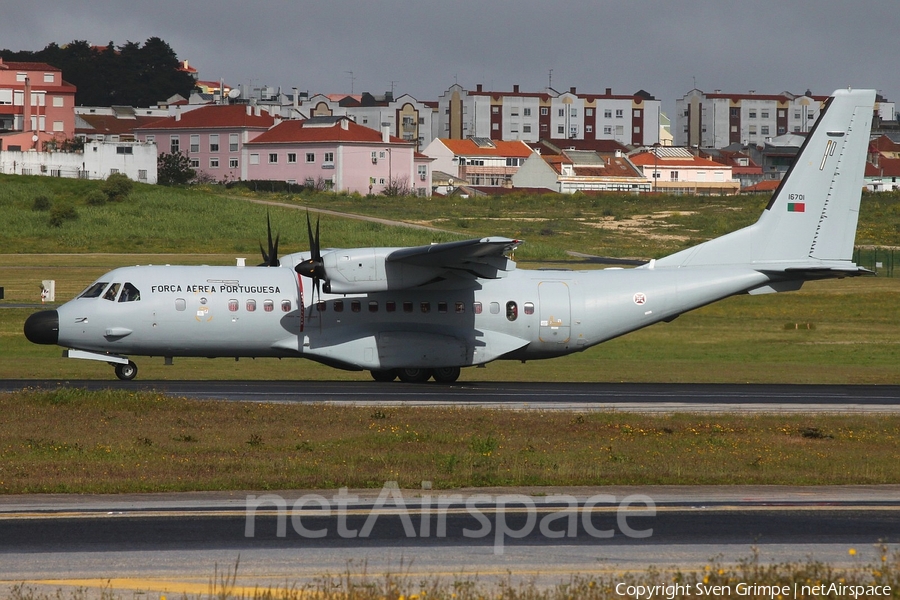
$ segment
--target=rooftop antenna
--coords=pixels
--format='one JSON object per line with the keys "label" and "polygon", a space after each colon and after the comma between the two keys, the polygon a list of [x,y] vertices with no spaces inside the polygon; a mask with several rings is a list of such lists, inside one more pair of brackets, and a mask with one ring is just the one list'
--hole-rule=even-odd
{"label": "rooftop antenna", "polygon": [[353,71],[343,71],[348,74],[349,74],[351,83],[351,95],[353,95],[354,89],[354,85],[355,79]]}
{"label": "rooftop antenna", "polygon": [[391,87],[391,95],[393,98],[395,85],[399,81],[392,80],[390,81]]}
{"label": "rooftop antenna", "polygon": [[548,88],[552,89],[552,76],[553,68],[549,69],[548,80]]}

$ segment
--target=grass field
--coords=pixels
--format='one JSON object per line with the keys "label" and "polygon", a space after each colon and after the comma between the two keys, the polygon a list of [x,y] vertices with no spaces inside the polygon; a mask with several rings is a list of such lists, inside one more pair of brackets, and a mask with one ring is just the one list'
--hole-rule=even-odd
{"label": "grass field", "polygon": [[[355,486],[380,486],[388,479],[415,486],[424,478],[440,486],[635,483],[871,483],[900,481],[897,418],[779,417],[629,417],[621,415],[561,415],[398,409],[376,414],[374,410],[208,403],[124,393],[86,394],[65,389],[52,394],[22,393],[0,397],[0,491],[94,491]],[[681,382],[838,383],[900,384],[900,278],[858,278],[807,284],[798,292],[757,297],[734,297],[569,357],[529,364],[494,362],[485,369],[464,369],[461,380]],[[0,256],[0,285],[6,289],[3,304],[38,302],[41,279],[56,279],[58,300],[68,300],[106,270],[124,264],[233,264],[235,255],[255,258],[264,230],[266,208],[213,190],[184,190],[139,186],[126,202],[93,207],[79,202],[94,183],[0,176],[0,239],[7,253]],[[466,237],[497,233],[528,238],[516,258],[525,268],[566,259],[566,250],[621,256],[658,256],[756,220],[764,198],[542,197],[465,202],[448,198],[423,201],[335,196],[293,197],[271,199],[403,219],[459,231]],[[34,308],[0,309],[0,378],[113,378],[108,365],[60,358],[60,348],[31,345],[22,336],[22,323]],[[279,379],[369,379],[368,374],[338,371],[305,361],[176,359],[174,366],[137,357],[142,378]],[[323,245],[345,246],[426,244],[455,236],[323,216]],[[861,217],[861,236],[881,246],[896,245],[897,198],[868,198]],[[306,249],[304,211],[271,207],[284,252]],[[35,194],[76,205],[79,218],[51,228],[45,212],[31,210]]]}
{"label": "grass field", "polygon": [[871,484],[900,482],[900,418],[894,416],[832,415],[809,416],[787,415],[649,415],[494,410],[466,408],[385,408],[202,401],[123,391],[89,392],[64,388],[52,391],[28,391],[0,395],[0,488],[3,493],[105,493],[204,490],[245,490],[379,488],[387,481],[396,481],[404,488],[419,488],[422,481],[432,481],[436,489],[482,486],[592,486],[618,484]]}
{"label": "grass field", "polygon": [[[519,261],[564,259],[567,249],[595,255],[646,258],[658,257],[755,222],[769,198],[765,196],[720,197],[597,195],[513,195],[500,198],[439,198],[417,199],[328,194],[267,194],[215,186],[187,189],[136,184],[131,196],[123,202],[92,206],[84,198],[102,182],[0,175],[0,204],[5,218],[0,222],[0,247],[14,253],[102,252],[123,253],[234,253],[257,256],[257,242],[265,236],[265,206],[241,201],[249,198],[335,210],[428,225],[456,232],[457,235],[392,228],[383,225],[322,217],[322,246],[341,247],[411,245],[496,234],[527,240],[517,254]],[[900,194],[866,195],[861,204],[858,245],[900,246]],[[281,232],[284,252],[307,249],[305,212],[272,207],[273,228]],[[72,205],[78,218],[51,228],[47,211],[34,211],[34,198],[44,195],[52,205]]]}

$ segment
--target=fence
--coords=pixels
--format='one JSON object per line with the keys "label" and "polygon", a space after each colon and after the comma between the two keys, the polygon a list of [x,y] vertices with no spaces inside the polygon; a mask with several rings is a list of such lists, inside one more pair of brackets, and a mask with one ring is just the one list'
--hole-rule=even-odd
{"label": "fence", "polygon": [[856,264],[876,272],[878,276],[893,277],[894,275],[895,258],[900,254],[900,249],[893,247],[867,247],[855,247],[854,252],[853,259]]}

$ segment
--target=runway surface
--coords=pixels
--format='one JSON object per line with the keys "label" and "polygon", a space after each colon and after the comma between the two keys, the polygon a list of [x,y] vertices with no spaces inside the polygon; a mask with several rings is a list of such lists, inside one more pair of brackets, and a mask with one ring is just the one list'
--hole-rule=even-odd
{"label": "runway surface", "polygon": [[239,585],[264,586],[304,585],[328,575],[352,574],[356,578],[406,571],[411,577],[439,576],[456,580],[476,579],[489,584],[508,577],[548,585],[567,581],[574,575],[606,577],[645,572],[648,566],[696,569],[716,559],[725,564],[749,558],[755,546],[763,563],[818,559],[838,565],[877,564],[880,543],[893,550],[900,547],[900,486],[834,486],[799,488],[780,486],[663,486],[554,489],[487,489],[452,491],[408,490],[334,490],[245,493],[209,493],[109,496],[12,496],[0,498],[0,589],[20,581],[43,586],[98,585],[111,578],[118,588],[179,592],[204,591],[214,570],[232,568],[240,556]]}
{"label": "runway surface", "polygon": [[183,397],[240,401],[289,402],[326,402],[352,405],[467,406],[518,409],[563,410],[608,410],[650,412],[749,412],[844,413],[853,412],[900,413],[900,386],[844,385],[659,384],[466,382],[450,385],[359,382],[285,381],[198,381],[38,380],[0,380],[0,391],[11,391],[27,387],[48,389],[65,386],[94,390],[103,389],[152,390]]}

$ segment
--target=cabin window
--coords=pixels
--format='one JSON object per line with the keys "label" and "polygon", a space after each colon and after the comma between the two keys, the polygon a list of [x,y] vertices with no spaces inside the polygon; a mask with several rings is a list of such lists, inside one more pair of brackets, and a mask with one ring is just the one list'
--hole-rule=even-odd
{"label": "cabin window", "polygon": [[512,301],[508,301],[506,305],[506,316],[509,321],[515,321],[518,316],[518,308],[516,302]]}
{"label": "cabin window", "polygon": [[376,301],[370,301],[368,305],[369,312],[372,313],[378,312],[378,302]]}
{"label": "cabin window", "polygon": [[337,312],[342,312],[344,308],[344,305],[343,300],[338,300],[334,301],[334,311]]}
{"label": "cabin window", "polygon": [[490,312],[492,314],[499,314],[500,312],[500,306],[498,302],[491,302],[489,306]]}
{"label": "cabin window", "polygon": [[455,312],[458,313],[464,313],[465,311],[465,303],[463,302],[456,302],[455,305]]}
{"label": "cabin window", "polygon": [[113,283],[106,292],[103,296],[103,298],[110,301],[114,301],[118,293],[121,284],[117,283]]}
{"label": "cabin window", "polygon": [[246,303],[246,310],[249,312],[254,312],[256,309],[256,301],[252,299],[248,299]]}
{"label": "cabin window", "polygon": [[239,307],[239,301],[236,299],[230,299],[228,302],[228,310],[231,312],[237,312]]}
{"label": "cabin window", "polygon": [[102,292],[108,284],[108,282],[97,282],[92,285],[85,290],[78,298],[94,298],[99,297]]}
{"label": "cabin window", "polygon": [[263,305],[265,313],[266,312],[273,312],[274,308],[274,301],[269,299],[265,299]]}
{"label": "cabin window", "polygon": [[476,314],[481,314],[482,312],[482,303],[480,302],[474,302],[473,307],[473,312]]}
{"label": "cabin window", "polygon": [[282,300],[281,303],[281,310],[286,313],[290,312],[292,308],[292,302],[289,300]]}
{"label": "cabin window", "polygon": [[135,286],[128,282],[123,285],[122,292],[119,298],[119,302],[123,302],[140,301],[140,292]]}
{"label": "cabin window", "polygon": [[523,307],[524,309],[524,314],[529,315],[535,314],[534,313],[534,304],[531,302],[526,302]]}
{"label": "cabin window", "polygon": [[396,310],[396,302],[394,301],[387,301],[386,304],[386,311],[389,312],[395,312]]}
{"label": "cabin window", "polygon": [[420,307],[422,313],[429,313],[431,309],[430,302],[424,301],[426,302],[421,302]]}
{"label": "cabin window", "polygon": [[404,301],[403,304],[403,312],[408,313],[412,313],[413,311],[413,302],[409,301]]}
{"label": "cabin window", "polygon": [[316,304],[317,310],[321,312],[323,312],[326,310],[327,304],[325,301],[319,300]]}
{"label": "cabin window", "polygon": [[186,300],[182,298],[177,298],[175,301],[175,307],[177,311],[185,311],[186,309]]}
{"label": "cabin window", "polygon": [[351,311],[355,313],[357,313],[361,311],[361,302],[358,300],[355,300],[351,301]]}
{"label": "cabin window", "polygon": [[438,305],[438,312],[441,313],[447,313],[448,311],[448,306],[447,302],[439,302]]}

